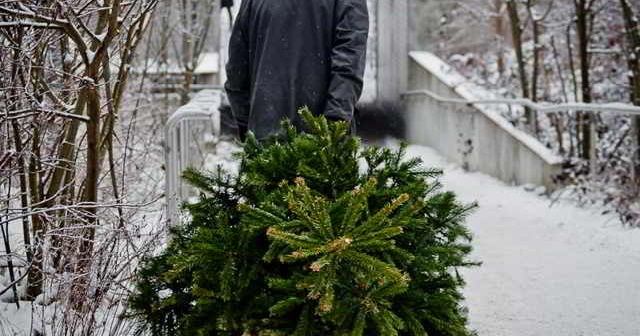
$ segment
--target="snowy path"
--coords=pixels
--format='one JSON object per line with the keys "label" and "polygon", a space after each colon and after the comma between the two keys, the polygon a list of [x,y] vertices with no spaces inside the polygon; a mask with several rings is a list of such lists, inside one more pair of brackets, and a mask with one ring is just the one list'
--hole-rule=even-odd
{"label": "snowy path", "polygon": [[[595,210],[581,209],[567,202],[559,202],[550,208],[550,201],[520,187],[509,186],[483,174],[465,172],[449,163],[431,149],[412,145],[408,151],[409,156],[421,156],[427,166],[444,168],[445,172],[442,181],[446,189],[456,192],[464,202],[479,201],[480,207],[469,219],[468,224],[474,235],[473,259],[484,262],[481,267],[463,271],[468,284],[465,291],[471,326],[482,336],[640,336],[640,229],[626,229],[617,221],[601,215]],[[10,321],[13,326],[28,326],[30,309],[17,313],[12,305],[0,304],[0,335],[4,322]],[[219,149],[222,158],[235,151],[235,146],[227,145]],[[237,163],[230,160],[212,160],[231,168]]]}
{"label": "snowy path", "polygon": [[568,203],[560,202],[550,207],[550,201],[520,187],[511,187],[485,175],[465,172],[451,165],[429,148],[413,146],[409,148],[410,156],[421,156],[427,165],[446,169],[442,181],[446,189],[456,192],[464,202],[478,201],[481,207],[469,219],[469,226],[474,234],[474,258],[483,262],[483,266],[464,272],[468,285],[465,290],[472,328],[478,331],[479,336],[511,336],[566,335],[625,336],[640,335],[640,229],[627,229],[611,218],[599,215],[597,211],[581,209]]}

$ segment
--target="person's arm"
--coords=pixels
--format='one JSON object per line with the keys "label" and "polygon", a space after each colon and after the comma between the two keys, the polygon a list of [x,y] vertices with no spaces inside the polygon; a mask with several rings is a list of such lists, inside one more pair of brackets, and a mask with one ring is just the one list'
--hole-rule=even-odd
{"label": "person's arm", "polygon": [[340,120],[352,122],[355,106],[361,95],[363,87],[363,78],[366,65],[366,56],[369,22],[367,0],[338,0],[335,14],[334,41],[331,56],[331,76],[328,93],[328,100],[324,115],[331,120]]}
{"label": "person's arm", "polygon": [[250,91],[251,87],[250,78],[250,64],[248,28],[249,20],[249,9],[251,0],[243,0],[240,7],[238,15],[233,27],[229,45],[229,59],[226,66],[227,78],[225,85],[225,90],[234,115],[237,123],[241,138],[243,137],[247,130],[250,111]]}

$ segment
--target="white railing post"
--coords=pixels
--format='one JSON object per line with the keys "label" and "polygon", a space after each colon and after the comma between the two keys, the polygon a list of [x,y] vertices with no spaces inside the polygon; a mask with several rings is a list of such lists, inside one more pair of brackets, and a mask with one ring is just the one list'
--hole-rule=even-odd
{"label": "white railing post", "polygon": [[221,130],[219,109],[221,102],[222,94],[221,90],[205,90],[200,92],[186,105],[179,108],[169,119],[165,128],[165,145],[166,193],[167,215],[170,225],[176,225],[180,222],[179,213],[179,207],[181,203],[188,200],[190,190],[183,182],[181,176],[185,169],[190,167],[198,169],[204,167],[207,151],[206,145],[211,141],[216,142]]}

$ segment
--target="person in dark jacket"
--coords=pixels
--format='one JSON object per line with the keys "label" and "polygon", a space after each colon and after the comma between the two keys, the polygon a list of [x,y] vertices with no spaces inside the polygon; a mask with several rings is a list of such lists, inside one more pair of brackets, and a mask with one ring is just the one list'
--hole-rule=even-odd
{"label": "person in dark jacket", "polygon": [[229,49],[229,60],[226,67],[228,80],[225,87],[242,138],[248,129],[255,134],[257,139],[262,140],[279,132],[281,120],[288,119],[299,129],[303,126],[297,111],[304,106],[308,107],[316,114],[322,114],[331,120],[342,120],[353,124],[354,107],[362,94],[369,24],[367,0],[243,0],[232,31]]}

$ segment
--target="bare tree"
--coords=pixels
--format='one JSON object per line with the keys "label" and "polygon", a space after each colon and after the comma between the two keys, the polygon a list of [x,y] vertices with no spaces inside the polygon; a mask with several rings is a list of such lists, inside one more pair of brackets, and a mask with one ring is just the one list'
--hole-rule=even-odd
{"label": "bare tree", "polygon": [[[543,47],[541,43],[542,25],[545,20],[553,8],[554,2],[550,1],[545,11],[542,15],[538,14],[536,9],[537,1],[531,0],[526,0],[526,6],[532,26],[533,58],[531,81],[531,101],[538,102],[541,56]],[[539,134],[540,128],[538,117],[529,110],[529,114],[533,114],[529,116],[529,127],[533,130],[534,134]]]}
{"label": "bare tree", "polygon": [[194,79],[194,73],[207,44],[209,34],[211,33],[214,13],[220,10],[220,3],[216,0],[212,1],[208,0],[179,0],[178,5],[177,12],[180,13],[181,19],[180,31],[181,30],[180,64],[184,72],[183,86],[181,92],[181,104],[187,104]]}
{"label": "bare tree", "polygon": [[[594,5],[597,0],[574,0],[576,20],[576,31],[578,39],[578,54],[580,70],[580,82],[582,101],[589,104],[593,101],[591,89],[592,90],[590,73],[591,63],[591,56],[589,52],[593,22],[595,15],[594,10]],[[595,129],[595,120],[591,114],[585,112],[580,120],[583,135],[581,152],[582,158],[590,160],[595,159],[595,142],[596,138]]]}
{"label": "bare tree", "polygon": [[[640,107],[640,27],[636,11],[629,1],[625,0],[620,0],[625,27],[628,54],[627,59],[629,70],[630,95],[632,103]],[[634,177],[637,182],[640,182],[640,117],[637,116],[632,119],[633,141],[632,149],[633,153],[632,157],[634,162]]]}
{"label": "bare tree", "polygon": [[[518,74],[523,98],[527,99],[531,98],[529,82],[525,57],[523,41],[524,25],[520,16],[520,12],[518,2],[515,0],[506,0],[510,21],[512,38],[518,66]],[[531,126],[535,123],[535,116],[533,110],[526,108],[525,113],[526,123],[530,130],[535,129]]]}
{"label": "bare tree", "polygon": [[[7,89],[5,98],[14,103],[7,107],[2,121],[11,123],[14,150],[17,154],[15,170],[20,182],[20,208],[12,213],[8,220],[22,220],[27,256],[31,263],[29,271],[27,296],[33,300],[42,293],[44,277],[49,267],[43,249],[49,238],[56,255],[53,266],[60,271],[75,274],[70,299],[79,311],[88,303],[86,297],[89,284],[96,232],[101,224],[98,218],[99,209],[103,208],[100,187],[105,177],[104,161],[112,150],[115,130],[136,49],[142,38],[158,0],[135,0],[131,1],[111,0],[59,0],[55,1],[0,1],[0,27],[1,45],[11,52],[10,72],[3,83]],[[111,195],[116,199],[106,201],[118,207],[121,201],[117,195]],[[115,175],[111,175],[111,184],[116,185]]]}
{"label": "bare tree", "polygon": [[[448,32],[430,44],[447,46],[436,49],[436,53],[452,62],[463,74],[477,83],[499,92],[508,97],[520,96],[547,103],[580,102],[595,104],[602,102],[637,102],[638,90],[638,33],[636,16],[640,10],[636,1],[628,0],[609,1],[587,0],[562,1],[544,0],[459,0],[446,9],[450,14],[440,30]],[[526,122],[521,122],[522,115],[513,109],[504,109],[501,114],[517,127],[529,132],[545,145],[561,154],[570,163],[560,179],[577,186],[575,193],[587,200],[606,199],[618,212],[625,222],[637,222],[640,215],[633,200],[637,198],[637,191],[629,177],[640,171],[640,155],[638,151],[640,120],[627,116],[616,116],[605,110],[594,114],[576,110],[534,115],[525,111]],[[500,8],[505,8],[510,28],[503,59],[499,55],[502,46],[490,37],[498,33],[501,20]],[[431,9],[434,5],[443,6],[441,1],[429,1],[425,7]],[[468,39],[454,40],[451,36],[466,36]]]}
{"label": "bare tree", "polygon": [[497,67],[500,74],[504,74],[506,65],[505,66],[504,52],[505,38],[507,34],[505,31],[505,22],[507,7],[503,0],[493,0],[491,4],[491,17],[492,15],[491,23],[497,46],[496,51],[496,57]]}

